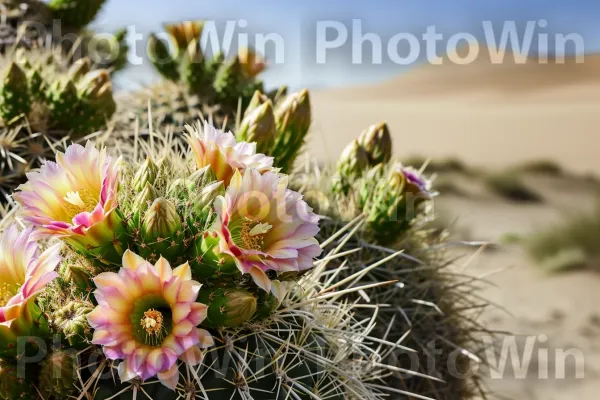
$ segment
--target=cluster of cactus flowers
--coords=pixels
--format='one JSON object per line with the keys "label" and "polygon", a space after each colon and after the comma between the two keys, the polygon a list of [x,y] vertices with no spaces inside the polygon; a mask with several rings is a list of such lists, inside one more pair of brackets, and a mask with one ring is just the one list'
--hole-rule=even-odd
{"label": "cluster of cactus flowers", "polygon": [[106,0],[54,0],[46,2],[37,0],[3,0],[0,4],[0,16],[2,20],[2,34],[0,40],[0,53],[7,53],[16,48],[23,48],[30,49],[51,46],[61,47],[65,54],[69,54],[77,59],[88,56],[92,58],[96,64],[115,70],[122,69],[125,65],[128,48],[125,38],[127,30],[121,29],[112,35],[104,34],[101,41],[96,40],[90,45],[94,33],[86,28],[98,15]]}
{"label": "cluster of cactus flowers", "polygon": [[[337,240],[344,244],[352,235],[343,227],[322,243],[317,242],[320,219],[298,193],[288,188],[288,176],[273,167],[273,158],[256,152],[256,144],[236,141],[234,135],[201,123],[188,129],[189,150],[179,154],[168,147],[148,153],[140,162],[128,157],[114,157],[90,143],[71,145],[43,165],[12,195],[19,205],[17,220],[25,222],[26,229],[13,224],[0,235],[0,267],[2,274],[0,305],[0,399],[58,399],[81,396],[99,399],[120,398],[254,398],[384,398],[390,390],[379,382],[382,376],[401,369],[384,364],[385,352],[396,350],[412,351],[397,343],[369,337],[375,322],[354,319],[356,303],[342,301],[347,294],[390,283],[384,282],[344,289],[344,283],[333,280],[327,265],[343,256],[337,244],[324,257],[321,253]],[[358,272],[349,280],[360,279],[366,272]],[[22,363],[42,353],[36,362]],[[371,341],[378,343],[379,349],[369,348]]]}
{"label": "cluster of cactus flowers", "polygon": [[52,158],[59,144],[64,142],[68,139],[77,140],[106,126],[116,109],[111,80],[107,70],[101,69],[94,70],[90,58],[83,58],[70,65],[61,59],[60,53],[56,51],[18,51],[4,57],[9,60],[1,73],[0,104],[0,171],[3,175],[0,179],[1,203],[6,202],[8,196],[23,180],[28,171],[39,166],[47,158]]}

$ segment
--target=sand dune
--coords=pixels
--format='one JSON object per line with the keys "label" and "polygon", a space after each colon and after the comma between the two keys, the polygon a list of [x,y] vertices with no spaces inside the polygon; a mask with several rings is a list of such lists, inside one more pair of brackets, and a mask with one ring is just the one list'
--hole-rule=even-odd
{"label": "sand dune", "polygon": [[486,166],[499,167],[532,159],[551,158],[578,172],[600,172],[600,159],[596,151],[600,138],[600,55],[587,55],[582,65],[569,58],[564,64],[543,64],[531,59],[524,64],[507,63],[494,65],[484,53],[471,65],[425,65],[392,80],[368,87],[333,89],[313,92],[315,119],[310,145],[312,152],[321,160],[336,159],[346,144],[367,126],[382,120],[388,121],[394,136],[396,154],[400,156],[422,154],[434,157],[458,156],[469,162]]}

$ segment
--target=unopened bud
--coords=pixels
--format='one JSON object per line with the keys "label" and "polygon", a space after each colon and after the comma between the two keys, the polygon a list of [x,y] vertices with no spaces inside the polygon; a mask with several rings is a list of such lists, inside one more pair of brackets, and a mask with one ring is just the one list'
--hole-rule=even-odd
{"label": "unopened bud", "polygon": [[269,100],[254,110],[244,118],[238,131],[238,140],[249,142],[256,142],[256,149],[257,153],[268,154],[272,146],[277,134],[275,119],[273,108],[271,101]]}
{"label": "unopened bud", "polygon": [[158,166],[154,163],[150,157],[147,157],[138,170],[134,176],[132,182],[132,187],[137,191],[142,191],[148,182],[153,186],[158,174]]}
{"label": "unopened bud", "polygon": [[358,140],[360,145],[365,149],[369,157],[369,162],[372,167],[380,163],[386,163],[391,159],[392,153],[392,141],[388,126],[385,122],[384,122],[370,126],[360,136]]}
{"label": "unopened bud", "polygon": [[142,229],[145,239],[150,242],[154,241],[159,238],[167,238],[176,234],[181,228],[182,224],[175,205],[163,198],[157,198],[147,210],[143,218]]}
{"label": "unopened bud", "polygon": [[217,288],[203,287],[198,296],[198,300],[208,306],[207,317],[203,324],[210,327],[227,327],[231,328],[239,326],[252,319],[257,309],[257,299],[252,293],[246,290],[234,288]]}

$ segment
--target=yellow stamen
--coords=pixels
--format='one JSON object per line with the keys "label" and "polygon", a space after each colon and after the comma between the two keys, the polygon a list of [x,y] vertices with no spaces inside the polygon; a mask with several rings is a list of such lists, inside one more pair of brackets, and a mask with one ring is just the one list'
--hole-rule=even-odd
{"label": "yellow stamen", "polygon": [[79,193],[80,192],[74,191],[76,192],[68,192],[66,196],[63,199],[69,203],[82,209],[86,206]]}
{"label": "yellow stamen", "polygon": [[18,289],[19,288],[14,285],[12,285],[7,283],[4,283],[0,284],[0,306],[5,306],[12,297],[17,293]]}
{"label": "yellow stamen", "polygon": [[148,336],[148,341],[150,345],[159,344],[164,335],[164,329],[165,329],[163,316],[161,312],[152,308],[144,313],[144,316],[140,322],[140,324],[145,331]]}
{"label": "yellow stamen", "polygon": [[69,192],[62,198],[65,200],[64,207],[67,214],[67,220],[64,222],[69,222],[78,214],[84,211],[92,211],[96,206],[99,200],[98,196],[94,196],[90,190],[86,189],[80,189],[82,190]]}

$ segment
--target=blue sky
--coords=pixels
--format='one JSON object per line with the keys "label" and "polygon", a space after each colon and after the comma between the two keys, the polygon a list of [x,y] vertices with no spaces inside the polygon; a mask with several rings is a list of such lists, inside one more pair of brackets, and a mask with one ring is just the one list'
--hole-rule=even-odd
{"label": "blue sky", "polygon": [[[472,34],[478,41],[486,38],[482,25],[482,21],[491,21],[494,30],[499,37],[506,21],[514,21],[519,36],[523,37],[528,21],[546,20],[548,25],[542,28],[536,25],[531,52],[554,52],[552,37],[557,34],[578,34],[582,39],[586,53],[600,51],[600,2],[596,0],[414,0],[278,0],[244,1],[222,0],[202,1],[180,0],[109,0],[95,24],[99,31],[109,31],[122,26],[135,26],[136,31],[147,36],[148,32],[161,30],[161,23],[188,19],[204,19],[216,21],[217,27],[223,29],[227,21],[247,20],[247,28],[237,28],[236,33],[248,33],[252,44],[253,35],[259,33],[275,33],[284,40],[284,63],[273,66],[263,78],[270,84],[290,83],[294,87],[306,86],[314,87],[353,85],[387,79],[427,61],[423,41],[416,58],[406,65],[400,65],[390,58],[386,50],[391,38],[400,33],[411,34],[418,38],[432,25],[444,37],[438,46],[438,54],[443,55],[449,37],[459,32]],[[373,63],[371,44],[364,44],[362,64],[352,64],[352,22],[355,18],[360,20],[363,33],[375,33],[382,42],[382,64]],[[323,43],[341,32],[329,27],[329,36],[318,36],[317,24],[332,20],[348,29],[348,39],[343,47],[327,50],[327,63],[316,65],[316,42]],[[121,80],[124,85],[144,84],[154,79],[148,65],[131,67]],[[401,42],[395,53],[406,56],[415,49],[406,42]],[[538,33],[548,34],[551,39],[547,49],[537,43]],[[573,45],[566,52],[573,52],[577,46]],[[274,60],[274,55],[267,50],[267,56]]]}

